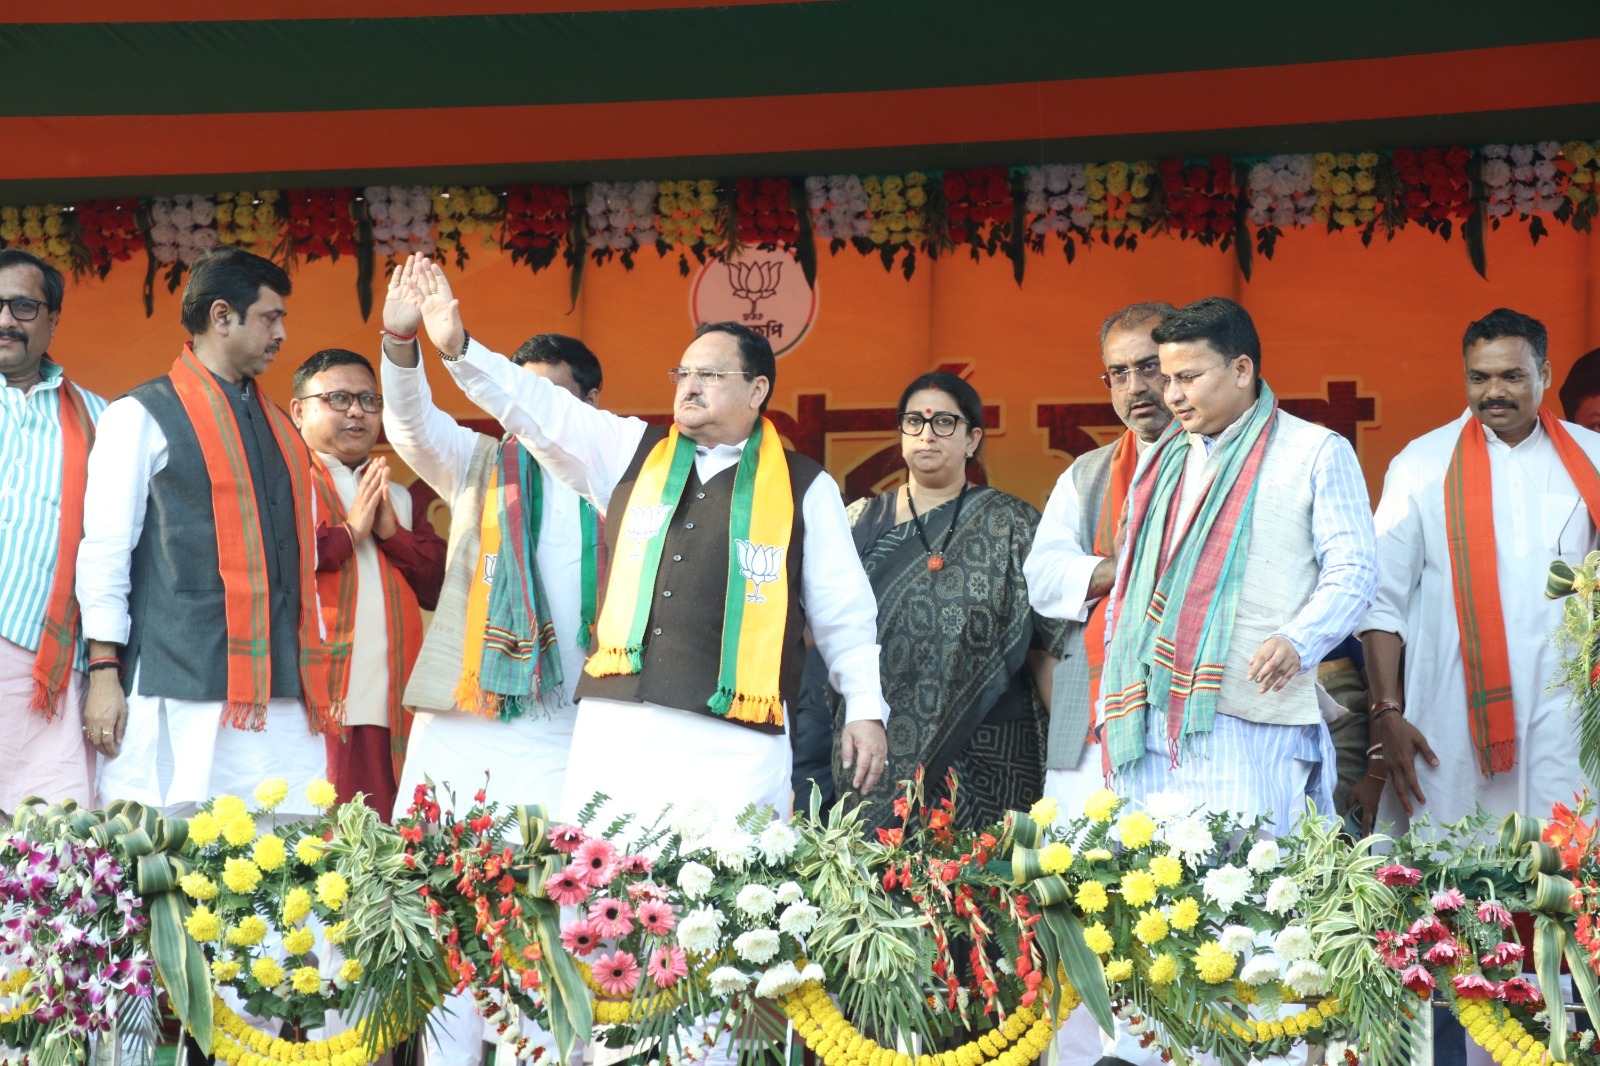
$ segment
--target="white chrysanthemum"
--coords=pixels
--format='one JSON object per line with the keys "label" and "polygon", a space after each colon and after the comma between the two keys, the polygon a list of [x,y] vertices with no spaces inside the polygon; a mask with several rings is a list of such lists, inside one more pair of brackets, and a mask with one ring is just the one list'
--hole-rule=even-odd
{"label": "white chrysanthemum", "polygon": [[698,862],[688,861],[680,869],[677,880],[678,885],[688,899],[697,900],[704,896],[714,882],[715,878],[713,871]]}
{"label": "white chrysanthemum", "polygon": [[686,951],[697,953],[709,952],[715,948],[720,940],[723,915],[715,908],[700,908],[690,912],[677,925],[677,937],[680,944]]}
{"label": "white chrysanthemum", "polygon": [[795,881],[786,881],[779,885],[776,891],[777,903],[786,905],[804,901],[805,897],[803,889]]}
{"label": "white chrysanthemum", "polygon": [[1284,977],[1284,983],[1300,997],[1311,997],[1325,994],[1330,984],[1329,974],[1325,968],[1317,962],[1309,960],[1301,960],[1293,963]]}
{"label": "white chrysanthemum", "polygon": [[796,903],[788,906],[780,915],[778,924],[781,932],[792,936],[803,936],[811,932],[820,914],[819,907],[804,903]]}
{"label": "white chrysanthemum", "polygon": [[740,991],[749,985],[750,981],[749,977],[738,969],[728,966],[724,966],[713,970],[709,976],[710,987],[713,994],[720,997],[726,997]]}
{"label": "white chrysanthemum", "polygon": [[1172,851],[1179,854],[1188,865],[1194,866],[1198,859],[1214,849],[1215,841],[1202,816],[1192,814],[1168,825],[1164,834],[1166,842]]}
{"label": "white chrysanthemum", "polygon": [[757,883],[750,883],[741,888],[736,897],[735,904],[739,911],[754,918],[760,918],[770,914],[774,911],[777,901],[776,894],[767,886]]}
{"label": "white chrysanthemum", "polygon": [[700,800],[696,800],[688,804],[673,808],[671,826],[672,830],[681,837],[685,847],[692,847],[708,834],[715,823],[715,812],[708,804]]}
{"label": "white chrysanthemum", "polygon": [[1253,886],[1253,878],[1245,868],[1232,865],[1225,865],[1206,872],[1203,883],[1203,893],[1207,899],[1227,909],[1231,909],[1244,899]]}
{"label": "white chrysanthemum", "polygon": [[704,845],[713,852],[717,865],[727,870],[742,871],[755,856],[756,838],[741,829],[730,819],[718,824],[704,841]]}
{"label": "white chrysanthemum", "polygon": [[1265,905],[1267,910],[1273,913],[1285,913],[1298,904],[1301,898],[1301,892],[1299,886],[1287,876],[1279,876],[1273,880],[1267,891]]}
{"label": "white chrysanthemum", "polygon": [[757,982],[755,993],[760,998],[775,998],[786,995],[804,983],[800,972],[794,965],[792,961],[784,960],[766,971]]}
{"label": "white chrysanthemum", "polygon": [[757,964],[765,964],[775,957],[779,949],[780,941],[778,931],[770,929],[756,929],[741,934],[734,940],[734,949],[742,959]]}
{"label": "white chrysanthemum", "polygon": [[1236,924],[1225,926],[1218,938],[1219,945],[1226,951],[1236,956],[1240,955],[1254,946],[1255,940],[1255,935],[1253,930],[1246,926]]}
{"label": "white chrysanthemum", "polygon": [[806,965],[800,972],[800,977],[803,982],[820,982],[824,980],[825,974],[819,963],[811,962]]}
{"label": "white chrysanthemum", "polygon": [[1291,925],[1286,927],[1277,935],[1274,945],[1276,953],[1285,959],[1292,961],[1310,959],[1314,952],[1314,942],[1308,929],[1299,925]]}
{"label": "white chrysanthemum", "polygon": [[1278,981],[1281,976],[1281,961],[1274,955],[1257,955],[1246,961],[1240,972],[1240,980],[1249,985],[1258,986]]}
{"label": "white chrysanthemum", "polygon": [[1246,864],[1249,869],[1258,873],[1269,872],[1278,868],[1281,863],[1281,852],[1276,842],[1272,840],[1261,840],[1252,846],[1248,854]]}
{"label": "white chrysanthemum", "polygon": [[1189,814],[1193,810],[1195,805],[1188,797],[1181,793],[1168,791],[1158,791],[1147,796],[1143,801],[1143,808],[1149,817],[1160,826]]}
{"label": "white chrysanthemum", "polygon": [[776,865],[785,862],[792,856],[795,849],[795,834],[793,829],[783,823],[774,821],[761,833],[757,843],[767,864]]}

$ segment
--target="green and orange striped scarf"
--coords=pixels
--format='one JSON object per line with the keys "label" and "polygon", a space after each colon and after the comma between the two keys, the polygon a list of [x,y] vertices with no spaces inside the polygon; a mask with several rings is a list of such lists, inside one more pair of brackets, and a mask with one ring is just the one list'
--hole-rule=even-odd
{"label": "green and orange striped scarf", "polygon": [[75,564],[83,532],[88,453],[94,440],[94,425],[80,391],[64,377],[57,389],[63,446],[61,492],[56,566],[47,602],[33,669],[34,691],[29,707],[47,720],[53,720],[78,648],[80,611],[74,588]]}
{"label": "green and orange striped scarf", "polygon": [[[210,482],[227,632],[227,685],[222,717],[224,726],[264,730],[271,689],[271,640],[266,558],[256,494],[243,445],[227,396],[187,344],[168,375],[196,433]],[[312,732],[337,734],[344,714],[332,688],[330,655],[321,635],[315,574],[315,521],[312,458],[290,418],[255,389],[250,390],[272,432],[290,478],[299,548],[297,579],[299,587],[298,651],[301,692]]]}
{"label": "green and orange striped scarf", "polygon": [[[1494,520],[1490,458],[1483,424],[1475,417],[1468,417],[1453,453],[1444,480],[1446,528],[1466,685],[1468,722],[1481,773],[1486,777],[1509,771],[1515,763],[1515,719],[1509,652],[1501,600]],[[1541,408],[1538,418],[1584,501],[1592,522],[1600,529],[1600,476],[1584,451],[1558,419]]]}

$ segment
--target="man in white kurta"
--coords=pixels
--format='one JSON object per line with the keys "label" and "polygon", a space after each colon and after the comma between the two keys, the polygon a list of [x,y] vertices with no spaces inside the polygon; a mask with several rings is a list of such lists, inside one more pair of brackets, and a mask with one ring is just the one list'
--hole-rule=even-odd
{"label": "man in white kurta", "polygon": [[[657,703],[581,698],[560,810],[574,812],[599,791],[609,794],[614,809],[650,818],[667,806],[701,805],[729,819],[751,804],[766,805],[786,817],[790,807],[790,749],[787,737]],[[542,378],[521,371],[468,336],[441,270],[429,263],[423,277],[424,325],[456,380],[474,402],[535,450],[543,467],[604,510],[650,428],[646,422],[601,411]],[[856,771],[852,787],[868,790],[885,768],[887,745],[882,724],[887,716],[879,678],[875,600],[855,554],[838,489],[825,475],[812,482],[803,496],[804,543],[790,548],[801,552],[800,595],[812,636],[829,669],[831,683],[845,697],[844,763]],[[679,374],[675,422],[696,445],[693,468],[703,481],[737,464],[771,389],[776,369],[743,367],[731,334],[719,333],[699,338],[685,353],[683,363],[717,377]],[[608,526],[622,518],[611,513]]]}
{"label": "man in white kurta", "polygon": [[[1515,811],[1538,817],[1583,788],[1569,691],[1549,689],[1561,656],[1549,640],[1562,617],[1564,602],[1544,597],[1549,565],[1558,558],[1576,565],[1600,543],[1588,511],[1538,414],[1549,377],[1542,327],[1524,315],[1498,322],[1498,311],[1469,331],[1466,345],[1469,409],[1457,419],[1407,444],[1388,469],[1376,517],[1380,563],[1380,591],[1360,626],[1372,684],[1373,740],[1384,745],[1390,782],[1370,777],[1360,785],[1368,813],[1376,807],[1379,822],[1405,829],[1412,814],[1427,811],[1435,824],[1466,818],[1480,805],[1497,816]],[[1515,761],[1510,771],[1484,776],[1469,728],[1466,684],[1446,520],[1445,476],[1464,428],[1475,425],[1488,444],[1499,596],[1508,648],[1515,727]],[[1569,423],[1559,423],[1594,464],[1600,464],[1600,435]],[[1417,743],[1432,751],[1414,762],[1416,791],[1403,788]],[[1403,694],[1399,683],[1401,654],[1405,661]],[[1498,333],[1509,327],[1529,335]],[[1372,803],[1381,788],[1381,806]]]}
{"label": "man in white kurta", "polygon": [[[91,657],[122,655],[129,675],[127,695],[112,670],[92,675],[85,715],[87,729],[111,731],[114,755],[101,758],[97,791],[101,801],[134,800],[173,814],[189,814],[208,799],[225,792],[247,798],[264,778],[283,778],[290,788],[279,814],[312,814],[304,788],[325,774],[324,739],[311,731],[292,665],[299,655],[293,639],[300,583],[291,572],[274,583],[274,683],[261,730],[223,726],[224,698],[176,698],[142,676],[153,653],[124,650],[133,630],[143,625],[151,643],[181,641],[182,625],[200,624],[202,604],[222,617],[216,573],[196,573],[194,559],[177,557],[166,543],[145,544],[146,574],[158,574],[168,595],[187,599],[191,610],[152,608],[139,619],[136,556],[145,530],[164,521],[213,522],[211,510],[158,514],[149,507],[156,480],[170,487],[178,477],[168,466],[198,462],[190,449],[170,450],[168,436],[147,402],[173,411],[170,388],[157,379],[143,401],[136,391],[113,402],[103,413],[89,462],[85,522],[76,586]],[[277,265],[235,249],[220,249],[196,262],[184,294],[184,320],[195,355],[227,400],[243,440],[266,440],[254,379],[272,363],[285,339],[283,319],[290,280]],[[282,553],[284,570],[300,555],[282,497],[272,498],[270,487],[258,486],[265,503],[260,521],[275,530],[266,547]],[[160,491],[185,492],[195,502],[210,492],[192,473],[189,486]],[[175,673],[186,669],[175,648],[160,653]],[[191,671],[215,670],[215,663],[194,663]],[[274,460],[263,447],[264,475]],[[252,291],[253,299],[227,298],[241,291]]]}

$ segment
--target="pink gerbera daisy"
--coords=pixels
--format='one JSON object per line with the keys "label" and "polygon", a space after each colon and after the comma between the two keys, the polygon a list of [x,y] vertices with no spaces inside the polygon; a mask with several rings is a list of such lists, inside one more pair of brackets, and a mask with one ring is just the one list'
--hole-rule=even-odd
{"label": "pink gerbera daisy", "polygon": [[591,903],[589,911],[589,922],[603,937],[618,938],[626,936],[633,931],[633,909],[627,901],[616,898],[603,898]]}
{"label": "pink gerbera daisy", "polygon": [[1452,977],[1452,983],[1458,997],[1473,999],[1485,999],[1494,997],[1498,989],[1497,985],[1480,974],[1468,974]]}
{"label": "pink gerbera daisy", "polygon": [[547,838],[555,850],[564,854],[570,854],[574,852],[586,841],[587,837],[581,827],[569,825],[560,825],[551,829],[547,834]]}
{"label": "pink gerbera daisy", "polygon": [[627,893],[629,898],[637,903],[642,900],[657,901],[664,901],[668,899],[670,894],[666,886],[649,881],[635,882],[627,886]]}
{"label": "pink gerbera daisy", "polygon": [[545,881],[544,888],[547,897],[560,906],[576,906],[588,898],[591,890],[579,869],[570,865],[554,877]]}
{"label": "pink gerbera daisy", "polygon": [[1513,923],[1510,913],[1504,906],[1493,900],[1480,903],[1477,909],[1477,914],[1480,920],[1486,923],[1493,922],[1503,927],[1510,927]]}
{"label": "pink gerbera daisy", "polygon": [[573,867],[579,870],[586,883],[594,887],[599,887],[609,883],[615,875],[616,852],[612,845],[604,839],[594,838],[583,842],[574,854],[572,859]]}
{"label": "pink gerbera daisy", "polygon": [[1452,938],[1437,942],[1424,953],[1423,957],[1426,962],[1435,966],[1453,966],[1467,956],[1467,951],[1457,942]]}
{"label": "pink gerbera daisy", "polygon": [[1413,868],[1398,864],[1391,864],[1378,869],[1374,875],[1382,884],[1392,887],[1416,885],[1421,880],[1421,871]]}
{"label": "pink gerbera daisy", "polygon": [[687,964],[686,953],[683,948],[663,946],[655,950],[650,959],[647,969],[648,974],[659,988],[665,989],[672,986],[687,973]]}
{"label": "pink gerbera daisy", "polygon": [[600,956],[592,966],[592,973],[603,992],[610,998],[619,998],[631,995],[636,989],[641,971],[636,958],[630,953],[619,950],[613,954]]}
{"label": "pink gerbera daisy", "polygon": [[1463,893],[1458,889],[1453,887],[1434,893],[1430,901],[1435,912],[1444,912],[1453,911],[1466,904],[1466,899]]}
{"label": "pink gerbera daisy", "polygon": [[561,938],[564,948],[571,954],[586,956],[593,953],[600,945],[601,935],[587,919],[579,919],[562,925]]}
{"label": "pink gerbera daisy", "polygon": [[650,857],[642,854],[633,854],[622,857],[618,863],[618,869],[620,873],[640,876],[647,875],[651,872],[653,862]]}
{"label": "pink gerbera daisy", "polygon": [[675,925],[675,917],[671,906],[665,902],[656,900],[649,900],[640,904],[637,911],[637,919],[646,932],[660,936],[671,932]]}
{"label": "pink gerbera daisy", "polygon": [[1487,967],[1501,967],[1521,962],[1525,954],[1525,949],[1521,944],[1510,942],[1501,942],[1480,957],[1480,963]]}
{"label": "pink gerbera daisy", "polygon": [[1505,981],[1499,986],[1498,997],[1509,1004],[1522,1005],[1538,1003],[1542,1002],[1542,997],[1537,987],[1525,978],[1519,977],[1514,977]]}

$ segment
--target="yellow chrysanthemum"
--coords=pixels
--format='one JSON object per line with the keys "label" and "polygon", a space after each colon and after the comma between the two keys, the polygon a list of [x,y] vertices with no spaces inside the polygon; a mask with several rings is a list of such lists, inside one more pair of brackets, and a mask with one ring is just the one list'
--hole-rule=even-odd
{"label": "yellow chrysanthemum", "polygon": [[282,918],[284,925],[294,925],[305,919],[311,910],[311,896],[308,890],[302,887],[295,887],[289,891],[285,897],[283,907]]}
{"label": "yellow chrysanthemum", "polygon": [[1196,972],[1206,983],[1217,984],[1231,979],[1236,969],[1237,961],[1234,956],[1222,948],[1215,940],[1203,943],[1193,957]]}
{"label": "yellow chrysanthemum", "polygon": [[1169,932],[1169,923],[1160,911],[1152,908],[1143,912],[1134,926],[1134,934],[1139,940],[1147,945],[1154,945],[1165,939]]}
{"label": "yellow chrysanthemum", "polygon": [[316,836],[306,836],[298,840],[295,847],[295,857],[302,865],[315,866],[323,857],[325,842]]}
{"label": "yellow chrysanthemum", "polygon": [[1033,804],[1029,812],[1030,818],[1040,826],[1047,826],[1053,823],[1058,813],[1058,806],[1057,801],[1049,797],[1044,797]]}
{"label": "yellow chrysanthemum", "polygon": [[1101,789],[1087,797],[1084,802],[1084,814],[1095,822],[1104,822],[1108,821],[1120,802],[1116,793],[1108,789]]}
{"label": "yellow chrysanthemum", "polygon": [[253,892],[260,883],[262,876],[261,870],[252,860],[234,857],[226,860],[223,873],[223,881],[230,891],[241,895]]}
{"label": "yellow chrysanthemum", "polygon": [[1178,965],[1177,960],[1171,953],[1162,953],[1153,959],[1147,971],[1147,975],[1152,983],[1158,985],[1168,984],[1175,980],[1178,974]]}
{"label": "yellow chrysanthemum", "polygon": [[214,980],[220,983],[224,983],[234,980],[241,971],[240,963],[232,959],[220,959],[212,964],[211,970]]}
{"label": "yellow chrysanthemum", "polygon": [[242,813],[226,821],[223,828],[223,835],[228,844],[237,847],[241,847],[252,842],[256,835],[256,825],[254,820],[247,814]]}
{"label": "yellow chrysanthemum", "polygon": [[269,988],[275,987],[283,981],[285,975],[281,966],[274,959],[262,957],[254,960],[251,966],[251,975],[263,986]]}
{"label": "yellow chrysanthemum", "polygon": [[1134,811],[1124,815],[1117,821],[1116,828],[1120,835],[1121,842],[1125,848],[1136,849],[1143,848],[1151,843],[1156,826],[1153,820],[1143,812]]}
{"label": "yellow chrysanthemum", "polygon": [[1124,900],[1128,905],[1138,907],[1149,903],[1155,899],[1157,892],[1156,878],[1147,871],[1133,870],[1124,875],[1120,884],[1120,890]]}
{"label": "yellow chrysanthemum", "polygon": [[1104,886],[1101,882],[1090,880],[1082,883],[1077,890],[1075,901],[1078,908],[1082,913],[1093,914],[1105,910],[1108,905],[1108,897]]}
{"label": "yellow chrysanthemum", "polygon": [[288,794],[288,783],[282,778],[271,778],[263,781],[256,788],[254,794],[258,808],[267,811],[274,809],[286,799]]}
{"label": "yellow chrysanthemum", "polygon": [[227,938],[228,943],[239,946],[252,946],[260,943],[265,935],[267,927],[264,921],[261,917],[252,914],[242,918],[235,927],[229,931]]}
{"label": "yellow chrysanthemum", "polygon": [[255,842],[252,853],[255,863],[264,871],[270,872],[281,868],[287,860],[287,850],[282,838],[272,834],[260,836]]}
{"label": "yellow chrysanthemum", "polygon": [[181,888],[185,894],[198,901],[208,901],[216,898],[219,890],[215,882],[204,874],[197,871],[183,875],[179,882]]}
{"label": "yellow chrysanthemum", "polygon": [[188,823],[188,837],[189,841],[199,847],[205,847],[215,842],[221,834],[221,824],[213,814],[203,811],[196,814]]}
{"label": "yellow chrysanthemum", "polygon": [[1061,874],[1071,867],[1074,855],[1067,845],[1057,842],[1052,842],[1041,850],[1039,858],[1040,866],[1045,874]]}
{"label": "yellow chrysanthemum", "polygon": [[1188,931],[1196,925],[1201,915],[1197,901],[1192,898],[1186,897],[1175,902],[1169,910],[1168,919],[1172,927],[1180,931]]}
{"label": "yellow chrysanthemum", "polygon": [[1085,852],[1083,858],[1088,862],[1100,862],[1112,860],[1113,855],[1109,850],[1102,848],[1093,848]]}
{"label": "yellow chrysanthemum", "polygon": [[321,988],[321,979],[318,971],[315,967],[305,966],[296,969],[292,974],[291,983],[295,991],[304,995],[315,994]]}
{"label": "yellow chrysanthemum", "polygon": [[230,821],[237,817],[248,813],[248,809],[243,800],[230,794],[225,794],[215,798],[212,804],[211,813],[221,824],[225,825]]}
{"label": "yellow chrysanthemum", "polygon": [[315,935],[309,928],[301,927],[287,934],[283,939],[284,948],[289,955],[301,955],[311,950],[315,942]]}
{"label": "yellow chrysanthemum", "polygon": [[342,944],[348,932],[348,921],[341,921],[325,929],[324,936],[328,943],[335,945]]}
{"label": "yellow chrysanthemum", "polygon": [[355,959],[348,959],[343,962],[339,972],[339,977],[346,982],[352,982],[360,980],[363,975],[363,968],[361,962]]}
{"label": "yellow chrysanthemum", "polygon": [[316,892],[318,900],[330,909],[336,911],[341,909],[348,896],[349,885],[343,876],[336,872],[330,871],[319,876],[316,883]]}
{"label": "yellow chrysanthemum", "polygon": [[217,940],[221,934],[221,924],[216,914],[203,905],[196,906],[185,921],[185,926],[193,940],[204,943]]}
{"label": "yellow chrysanthemum", "polygon": [[1084,940],[1089,949],[1098,955],[1107,955],[1115,947],[1113,938],[1103,923],[1096,922],[1084,929]]}
{"label": "yellow chrysanthemum", "polygon": [[334,785],[325,780],[317,780],[308,785],[306,792],[306,798],[314,807],[324,810],[334,805],[337,801],[337,793]]}
{"label": "yellow chrysanthemum", "polygon": [[1159,887],[1172,887],[1181,881],[1183,873],[1182,861],[1171,855],[1159,855],[1151,858],[1149,864],[1149,870]]}

